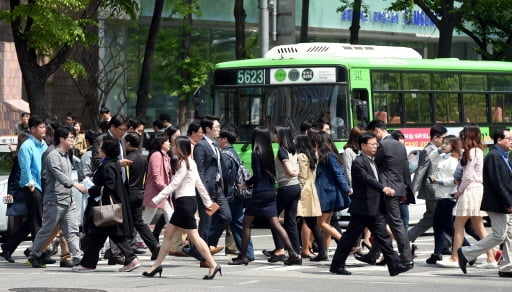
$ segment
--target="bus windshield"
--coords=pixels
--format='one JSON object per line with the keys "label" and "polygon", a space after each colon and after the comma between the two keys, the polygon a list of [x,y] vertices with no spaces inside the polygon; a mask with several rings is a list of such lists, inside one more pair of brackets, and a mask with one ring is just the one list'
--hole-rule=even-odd
{"label": "bus windshield", "polygon": [[239,142],[250,142],[253,129],[258,126],[272,127],[278,125],[288,126],[298,134],[302,123],[308,120],[314,121],[320,118],[330,124],[331,134],[334,139],[346,139],[348,135],[346,122],[348,118],[348,93],[346,84],[336,84],[325,85],[321,84],[307,85],[254,86],[250,87],[219,87],[215,89],[215,99],[223,116],[223,125],[234,125],[238,131]]}

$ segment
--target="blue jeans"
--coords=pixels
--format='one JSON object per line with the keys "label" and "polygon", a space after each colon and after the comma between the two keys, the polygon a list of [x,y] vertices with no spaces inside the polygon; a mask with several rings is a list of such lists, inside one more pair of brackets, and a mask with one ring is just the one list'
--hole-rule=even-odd
{"label": "blue jeans", "polygon": [[[277,199],[276,203],[277,207],[277,214],[280,214],[284,209],[284,228],[286,231],[292,246],[296,253],[301,254],[299,234],[297,224],[297,207],[299,199],[300,199],[301,189],[299,184],[296,185],[288,186],[278,188],[277,193]],[[278,234],[272,229],[272,233],[276,249],[283,249],[284,245]]]}
{"label": "blue jeans", "polygon": [[[244,202],[234,198],[233,202],[229,202],[229,205],[231,212],[232,219],[229,225],[236,245],[239,251],[241,250],[241,245],[243,228],[244,208]],[[246,258],[254,258],[254,250],[252,240],[250,240],[248,246],[246,254]]]}

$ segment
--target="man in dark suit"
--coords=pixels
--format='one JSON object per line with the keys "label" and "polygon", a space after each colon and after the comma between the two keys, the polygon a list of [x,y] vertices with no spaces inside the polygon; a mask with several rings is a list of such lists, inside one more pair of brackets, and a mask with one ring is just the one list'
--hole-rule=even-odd
{"label": "man in dark suit", "polygon": [[459,248],[458,252],[459,266],[465,274],[468,261],[474,261],[480,255],[504,242],[503,248],[502,259],[500,262],[499,277],[512,277],[512,264],[511,260],[512,250],[512,186],[510,182],[512,181],[512,168],[508,159],[508,152],[512,150],[512,132],[507,129],[496,129],[493,135],[494,143],[484,160],[483,175],[484,192],[481,206],[481,210],[487,211],[488,215],[491,220],[492,233],[472,245]]}
{"label": "man in dark suit", "polygon": [[[413,267],[413,257],[408,237],[400,213],[400,201],[407,200],[411,203],[415,203],[415,199],[411,189],[410,173],[409,172],[406,148],[403,144],[396,140],[388,133],[386,125],[382,120],[373,120],[367,125],[367,130],[373,132],[379,141],[379,146],[375,156],[375,160],[379,173],[379,179],[381,183],[395,190],[394,196],[386,196],[384,200],[386,208],[386,220],[397,242],[402,262]],[[374,265],[380,253],[378,244],[374,244],[368,254],[363,256],[356,255],[357,259]]]}
{"label": "man in dark suit", "polygon": [[[193,152],[194,159],[197,165],[199,175],[212,200],[220,206],[219,210],[211,217],[206,214],[204,206],[198,194],[198,203],[198,211],[200,219],[198,227],[199,234],[209,246],[213,247],[211,250],[213,255],[223,249],[217,246],[219,239],[223,232],[231,221],[231,214],[229,206],[223,190],[222,171],[222,164],[221,151],[216,140],[219,136],[220,130],[220,124],[217,118],[209,117],[201,119],[201,127],[204,133],[203,137],[195,146]],[[185,249],[184,252],[192,255],[201,261],[203,259],[196,251],[194,246],[189,250]]]}
{"label": "man in dark suit", "polygon": [[330,267],[330,272],[343,275],[350,275],[351,273],[345,269],[345,262],[355,242],[366,227],[370,229],[375,239],[379,244],[388,265],[388,271],[391,276],[395,276],[412,268],[412,266],[402,264],[398,255],[393,249],[391,240],[386,231],[386,221],[384,215],[387,212],[384,204],[384,197],[391,197],[396,193],[393,189],[379,182],[377,168],[374,160],[374,156],[377,150],[377,137],[372,133],[363,133],[358,139],[358,144],[362,152],[353,162],[351,169],[352,177],[353,195],[351,196],[352,202],[349,211],[351,215],[349,226],[339,242]]}

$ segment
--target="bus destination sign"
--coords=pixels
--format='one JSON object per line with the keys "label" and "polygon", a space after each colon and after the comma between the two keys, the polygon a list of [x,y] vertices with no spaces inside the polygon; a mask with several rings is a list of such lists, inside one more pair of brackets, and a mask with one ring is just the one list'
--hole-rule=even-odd
{"label": "bus destination sign", "polygon": [[270,69],[270,84],[293,84],[316,83],[321,83],[336,82],[336,67],[313,67],[311,68],[276,68]]}

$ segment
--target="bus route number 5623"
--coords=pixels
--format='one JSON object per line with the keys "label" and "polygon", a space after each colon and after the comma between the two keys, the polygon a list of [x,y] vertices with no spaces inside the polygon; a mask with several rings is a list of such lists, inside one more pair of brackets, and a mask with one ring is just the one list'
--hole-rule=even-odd
{"label": "bus route number 5623", "polygon": [[238,70],[237,75],[237,84],[264,84],[264,69],[248,69],[244,70]]}

